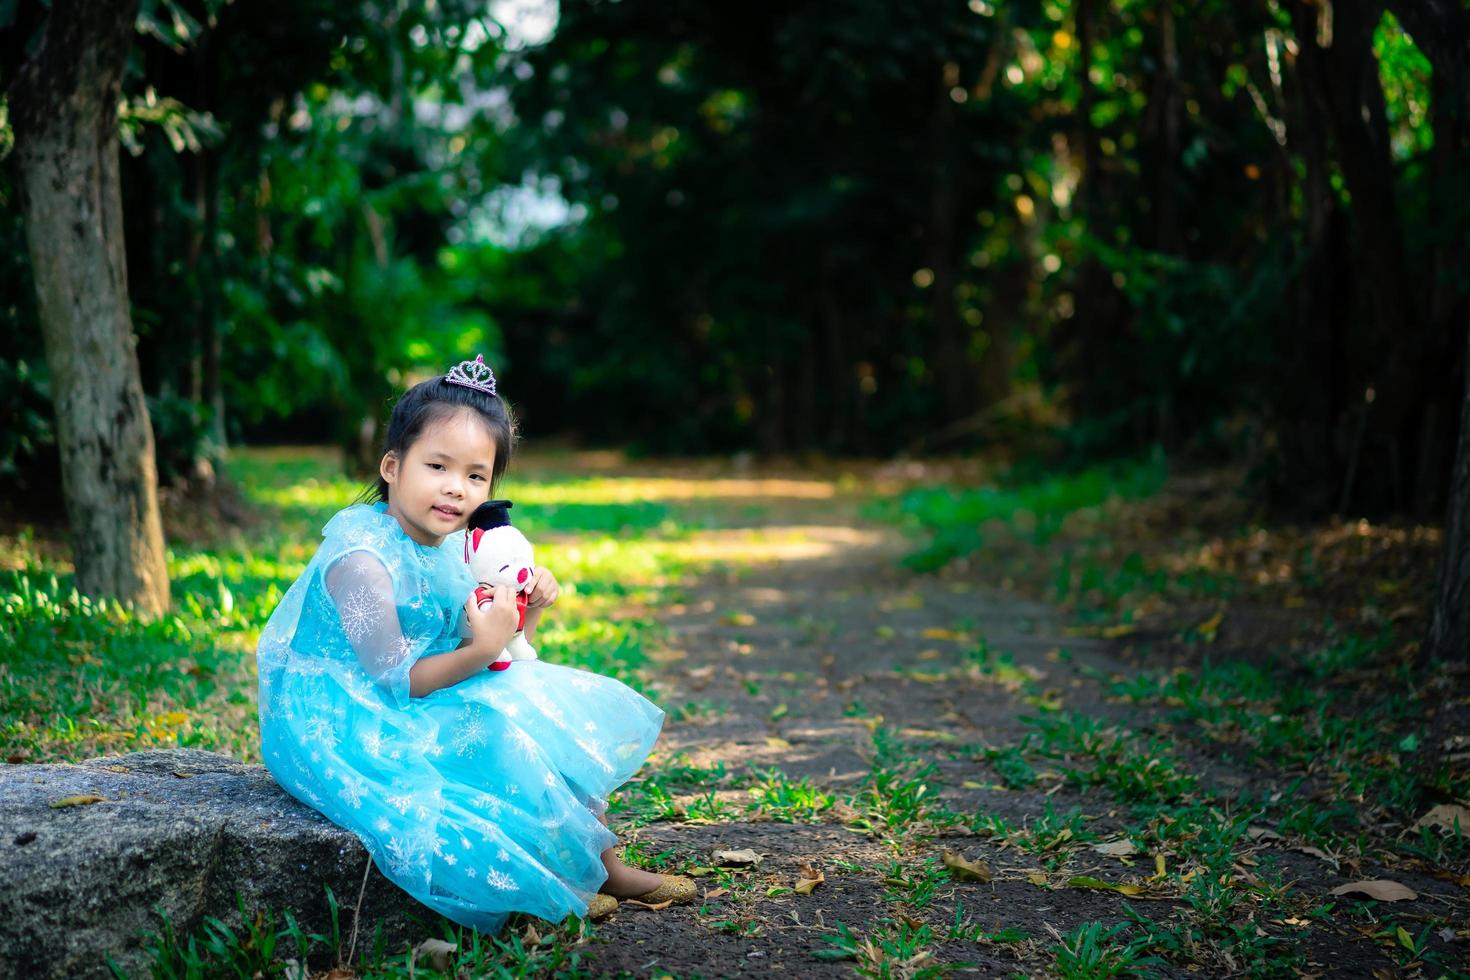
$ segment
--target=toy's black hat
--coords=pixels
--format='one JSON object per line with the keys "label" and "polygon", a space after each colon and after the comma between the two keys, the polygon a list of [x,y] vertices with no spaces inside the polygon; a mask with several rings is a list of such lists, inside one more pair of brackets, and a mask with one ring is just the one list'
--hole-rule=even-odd
{"label": "toy's black hat", "polygon": [[478,529],[485,530],[497,527],[510,525],[509,510],[514,506],[510,500],[490,500],[479,505],[472,513],[467,525],[470,530]]}

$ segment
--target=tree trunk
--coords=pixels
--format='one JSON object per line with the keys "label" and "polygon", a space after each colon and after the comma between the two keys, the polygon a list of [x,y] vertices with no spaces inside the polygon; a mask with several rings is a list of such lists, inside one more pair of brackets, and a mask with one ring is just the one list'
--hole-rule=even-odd
{"label": "tree trunk", "polygon": [[1151,200],[1153,224],[1152,249],[1171,255],[1182,253],[1181,227],[1177,197],[1177,166],[1181,153],[1183,96],[1179,84],[1180,61],[1174,12],[1170,1],[1157,6],[1158,35],[1157,65],[1150,82],[1149,102],[1141,124],[1141,148],[1151,170],[1148,182],[1152,189]]}
{"label": "tree trunk", "polygon": [[1386,476],[1393,493],[1369,496],[1369,486],[1360,483],[1357,495],[1343,493],[1343,501],[1378,509],[1390,506],[1397,511],[1409,504],[1423,414],[1422,372],[1428,343],[1414,289],[1410,289],[1390,148],[1386,111],[1372,39],[1384,11],[1381,0],[1363,3],[1299,4],[1292,8],[1301,60],[1314,63],[1335,152],[1349,195],[1348,206],[1354,219],[1355,295],[1360,298],[1374,334],[1357,354],[1370,373],[1365,380],[1377,395],[1362,439],[1363,465]]}
{"label": "tree trunk", "polygon": [[[1470,384],[1467,384],[1461,413],[1457,455],[1449,494],[1450,502],[1445,530],[1445,550],[1439,578],[1438,595],[1431,622],[1429,648],[1433,654],[1444,659],[1462,663],[1470,658]],[[1466,376],[1470,379],[1470,365]]]}
{"label": "tree trunk", "polygon": [[1300,186],[1302,216],[1300,272],[1291,285],[1292,328],[1286,332],[1283,370],[1276,380],[1278,394],[1274,398],[1282,425],[1281,471],[1273,490],[1282,508],[1300,514],[1318,515],[1330,512],[1342,498],[1344,465],[1336,439],[1345,405],[1341,390],[1346,383],[1346,343],[1342,324],[1348,320],[1344,241],[1348,236],[1331,187],[1331,152],[1326,67],[1319,47],[1303,42],[1300,55],[1291,63],[1296,96],[1286,129],[1289,149],[1301,159],[1304,171]]}
{"label": "tree trunk", "polygon": [[10,94],[24,220],[56,413],[64,492],[72,534],[78,588],[86,594],[115,597],[152,616],[168,609],[169,588],[157,498],[153,435],[144,400],[129,307],[120,196],[116,108],[139,0],[54,0],[40,46],[21,67]]}
{"label": "tree trunk", "polygon": [[928,221],[924,233],[927,266],[931,269],[930,296],[930,325],[935,340],[929,358],[929,368],[936,378],[947,424],[968,415],[975,401],[976,380],[956,307],[955,240],[956,236],[957,178],[953,154],[954,103],[949,91],[958,84],[958,69],[951,63],[943,66],[934,84],[929,146],[930,174]]}

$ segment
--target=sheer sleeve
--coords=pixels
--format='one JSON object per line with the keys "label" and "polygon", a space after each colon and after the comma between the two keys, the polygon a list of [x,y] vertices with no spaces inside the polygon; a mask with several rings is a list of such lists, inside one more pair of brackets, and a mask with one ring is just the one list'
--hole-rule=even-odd
{"label": "sheer sleeve", "polygon": [[326,569],[324,584],[340,618],[344,632],[365,671],[390,694],[399,707],[406,707],[410,698],[409,671],[424,651],[425,644],[405,635],[402,630],[396,606],[394,581],[381,559],[372,552],[359,550],[344,553]]}

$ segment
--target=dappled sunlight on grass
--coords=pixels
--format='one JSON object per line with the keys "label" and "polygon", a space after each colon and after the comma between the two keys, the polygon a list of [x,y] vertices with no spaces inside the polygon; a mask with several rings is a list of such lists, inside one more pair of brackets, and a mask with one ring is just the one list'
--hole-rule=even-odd
{"label": "dappled sunlight on grass", "polygon": [[676,478],[634,475],[614,478],[585,478],[553,483],[508,483],[516,492],[516,498],[537,506],[573,503],[596,504],[733,499],[738,500],[782,498],[813,500],[829,500],[837,496],[838,488],[828,481],[770,478]]}

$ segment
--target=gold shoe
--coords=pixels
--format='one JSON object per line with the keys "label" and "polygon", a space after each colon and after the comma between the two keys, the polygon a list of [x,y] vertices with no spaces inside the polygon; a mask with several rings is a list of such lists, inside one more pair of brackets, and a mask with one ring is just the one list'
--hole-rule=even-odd
{"label": "gold shoe", "polygon": [[694,901],[698,896],[697,884],[692,878],[685,876],[661,875],[662,883],[652,891],[636,897],[636,901],[649,905],[674,904],[686,904]]}
{"label": "gold shoe", "polygon": [[589,921],[599,921],[606,918],[618,909],[619,901],[615,897],[598,892],[588,903],[584,918]]}

